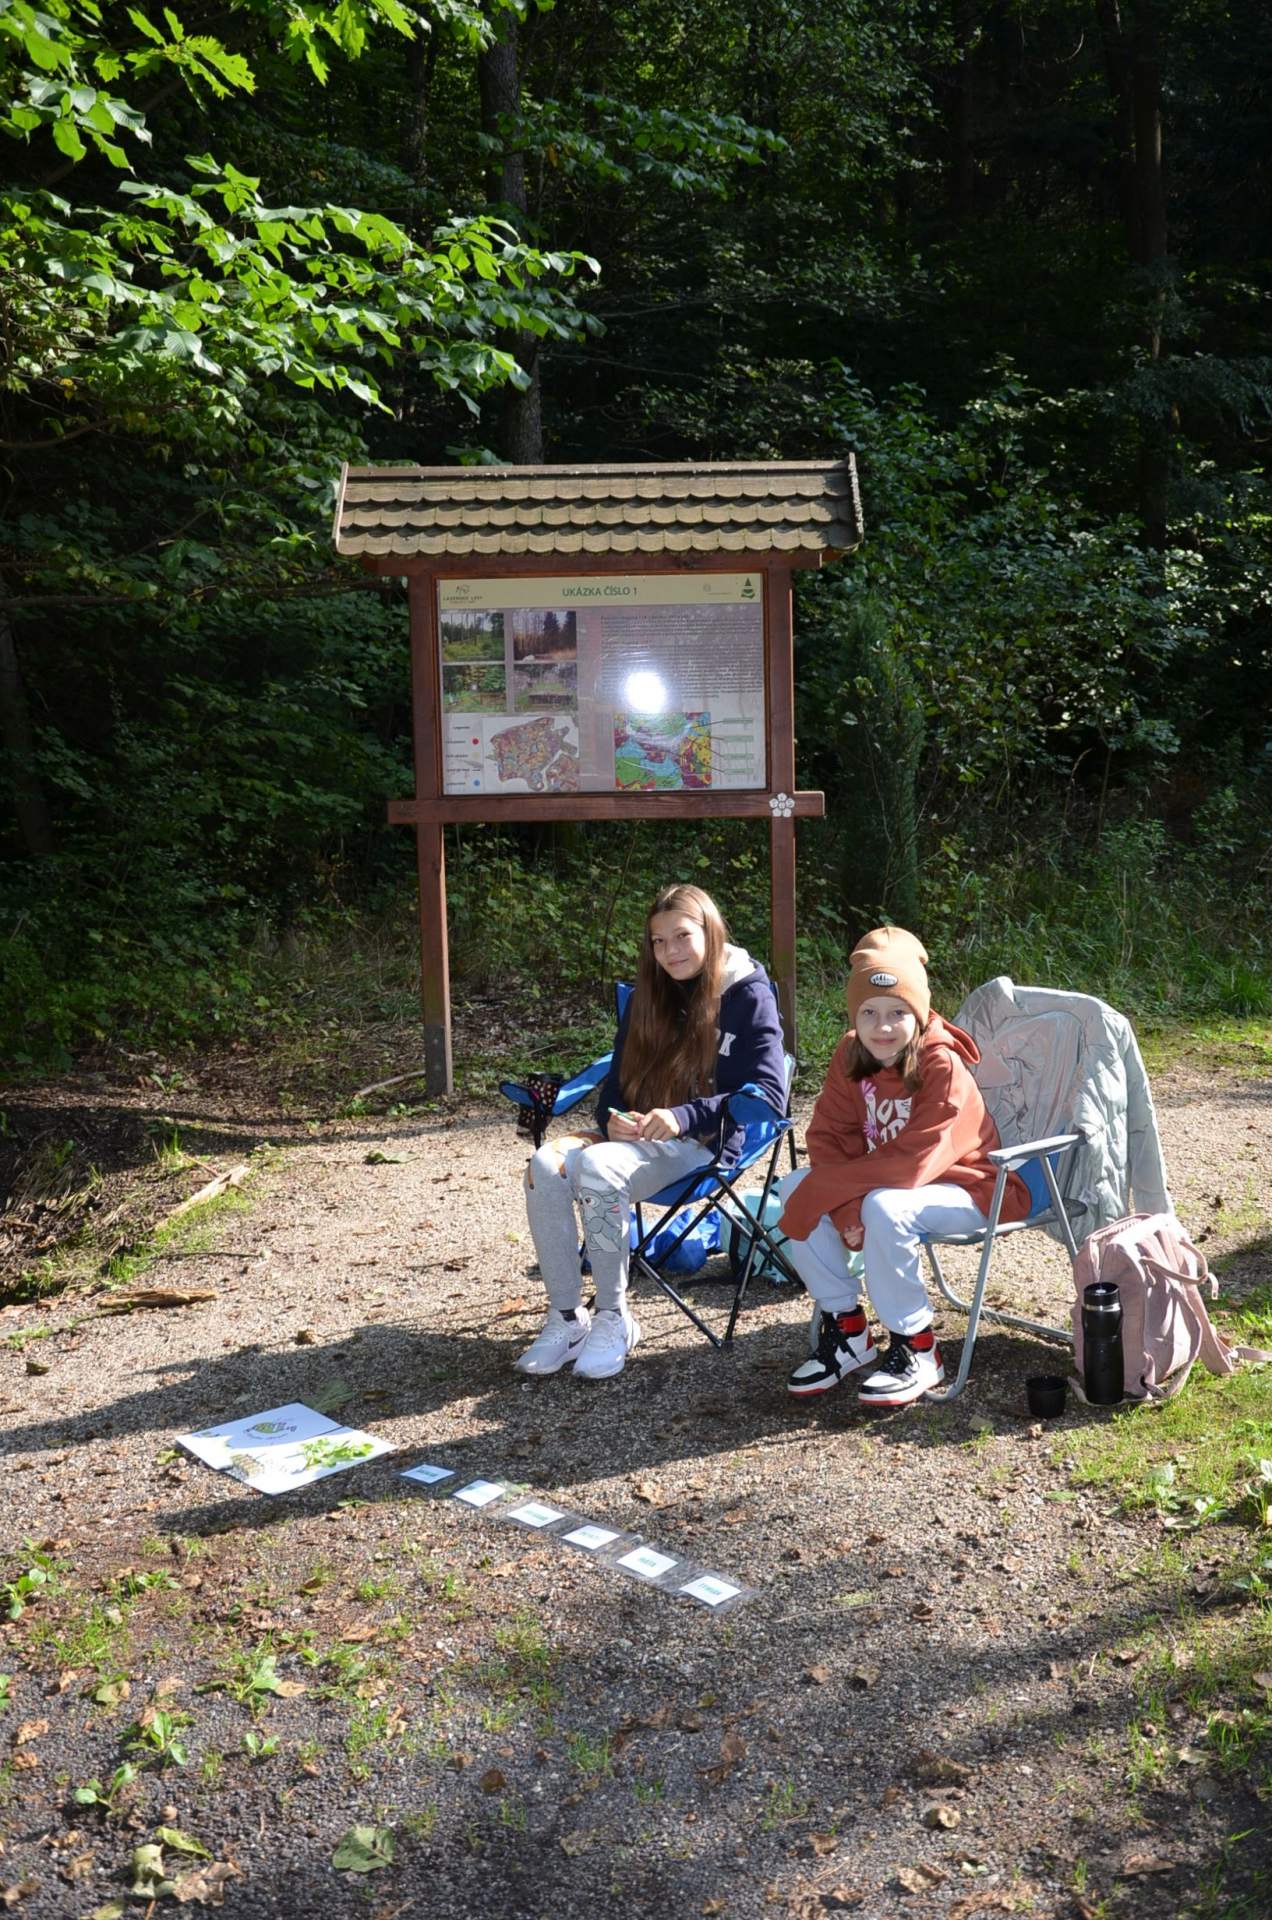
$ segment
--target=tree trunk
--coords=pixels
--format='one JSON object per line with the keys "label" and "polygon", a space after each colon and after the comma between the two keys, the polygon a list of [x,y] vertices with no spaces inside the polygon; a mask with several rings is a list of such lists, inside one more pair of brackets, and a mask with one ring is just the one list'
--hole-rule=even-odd
{"label": "tree trunk", "polygon": [[973,43],[976,36],[975,0],[952,0],[952,18],[957,62],[949,83],[947,198],[951,221],[960,225],[971,213],[975,182],[973,154],[974,102],[974,78]]}
{"label": "tree trunk", "polygon": [[[510,11],[501,16],[499,39],[479,55],[478,73],[483,133],[501,143],[493,152],[487,191],[499,212],[523,233],[528,209],[524,155],[501,122],[515,122],[520,106],[518,20]],[[532,335],[521,333],[506,336],[501,344],[508,348],[529,377],[529,386],[521,390],[510,385],[503,391],[498,450],[514,464],[540,464],[543,459],[543,443],[538,340]]]}
{"label": "tree trunk", "polygon": [[12,628],[6,613],[0,609],[0,734],[7,754],[20,836],[25,854],[36,859],[49,857],[54,849],[52,827],[38,772],[34,736]]}
{"label": "tree trunk", "polygon": [[415,185],[422,188],[427,180],[427,142],[430,119],[430,102],[440,36],[436,30],[427,34],[418,29],[414,39],[408,43],[407,58],[409,113],[405,139],[405,168]]}
{"label": "tree trunk", "polygon": [[[1120,178],[1128,252],[1144,274],[1146,304],[1144,343],[1151,365],[1158,367],[1166,356],[1164,329],[1167,297],[1168,247],[1162,135],[1162,89],[1159,0],[1137,0],[1128,34],[1119,0],[1097,0],[1106,65],[1114,92],[1119,141],[1124,158]],[[1159,412],[1141,414],[1137,463],[1137,493],[1147,546],[1163,553],[1168,541],[1168,491],[1171,435],[1169,417]]]}

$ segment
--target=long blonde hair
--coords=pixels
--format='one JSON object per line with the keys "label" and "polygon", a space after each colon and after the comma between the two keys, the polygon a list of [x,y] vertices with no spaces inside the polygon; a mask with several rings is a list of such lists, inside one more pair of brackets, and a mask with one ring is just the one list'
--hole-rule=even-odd
{"label": "long blonde hair", "polygon": [[[727,929],[718,908],[708,894],[694,885],[673,885],[660,890],[646,918],[621,1065],[623,1096],[638,1111],[675,1104],[713,1091],[718,1043],[718,1020]],[[651,930],[653,918],[663,913],[681,913],[701,924],[706,938],[703,969],[689,985],[688,995],[663,969],[654,956]]]}

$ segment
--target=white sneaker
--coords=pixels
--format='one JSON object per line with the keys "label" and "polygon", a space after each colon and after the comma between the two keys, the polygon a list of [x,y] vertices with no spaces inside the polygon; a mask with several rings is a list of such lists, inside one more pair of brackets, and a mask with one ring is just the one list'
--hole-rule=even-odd
{"label": "white sneaker", "polygon": [[858,1307],[849,1312],[821,1312],[818,1346],[789,1376],[787,1386],[791,1395],[804,1396],[821,1394],[835,1388],[851,1373],[874,1365],[879,1358],[870,1335],[865,1311]]}
{"label": "white sneaker", "polygon": [[516,1368],[527,1375],[542,1376],[553,1374],[578,1355],[588,1337],[591,1320],[586,1308],[578,1307],[570,1318],[554,1307],[550,1311],[544,1327],[532,1345],[513,1362]]}
{"label": "white sneaker", "polygon": [[574,1367],[575,1374],[588,1379],[598,1379],[610,1377],[622,1371],[627,1355],[640,1340],[640,1326],[625,1306],[622,1310],[598,1310]]}
{"label": "white sneaker", "polygon": [[878,1369],[863,1380],[859,1390],[859,1406],[889,1408],[910,1404],[945,1379],[940,1349],[934,1344],[925,1350],[916,1350],[905,1337],[892,1332],[889,1346]]}

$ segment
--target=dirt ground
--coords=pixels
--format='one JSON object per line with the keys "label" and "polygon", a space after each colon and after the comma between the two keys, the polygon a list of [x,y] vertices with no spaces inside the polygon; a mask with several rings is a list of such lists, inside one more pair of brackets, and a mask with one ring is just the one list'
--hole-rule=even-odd
{"label": "dirt ground", "polygon": [[[522,1920],[659,1910],[670,1916],[1066,1916],[1272,1913],[1269,1813],[1245,1781],[1214,1766],[1184,1680],[1200,1630],[1221,1636],[1232,1609],[1222,1528],[1184,1542],[1071,1483],[1073,1436],[1101,1414],[1075,1403],[1059,1423],[1030,1423],[1022,1383],[1058,1357],[1031,1337],[987,1329],[963,1400],[871,1419],[848,1388],[810,1407],[784,1392],[808,1315],[789,1290],[757,1289],[729,1353],[715,1354],[664,1299],[639,1298],[643,1343],[618,1379],[524,1381],[509,1368],[541,1314],[518,1185],[525,1152],[505,1112],[486,1107],[340,1119],[258,1083],[244,1054],[194,1068],[146,1059],[5,1096],[11,1259],[25,1262],[77,1220],[120,1249],[212,1175],[252,1156],[246,1204],[146,1270],[141,1285],[212,1290],[205,1303],[114,1316],[101,1286],[0,1309],[0,1430],[4,1431],[4,1578],[47,1559],[55,1574],[1,1630],[0,1898],[25,1920],[150,1911],[133,1855],[163,1827],[194,1839],[211,1859],[164,1838],[158,1912],[217,1898],[232,1919],[496,1915]],[[1272,1279],[1272,1082],[1186,1061],[1155,1087],[1178,1210],[1238,1293]],[[280,1500],[255,1495],[173,1449],[178,1433],[330,1391],[343,1382],[340,1417],[390,1440],[394,1453]],[[725,1614],[642,1584],[565,1546],[400,1479],[421,1458],[529,1488],[540,1498],[756,1590]],[[1068,1269],[1059,1251],[1032,1235],[1010,1244],[997,1297],[1051,1316],[1067,1311]],[[361,1874],[332,1862],[354,1825],[389,1859]],[[938,1321],[949,1364],[960,1340],[953,1315]],[[1145,1686],[1168,1665],[1178,1647],[1179,1684]],[[331,1068],[349,1093],[365,1062]]]}

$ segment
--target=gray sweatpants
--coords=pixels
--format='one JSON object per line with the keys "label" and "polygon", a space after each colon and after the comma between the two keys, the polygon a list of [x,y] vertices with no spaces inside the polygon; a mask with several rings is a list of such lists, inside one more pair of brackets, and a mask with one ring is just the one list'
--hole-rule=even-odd
{"label": "gray sweatpants", "polygon": [[712,1158],[697,1140],[676,1139],[663,1142],[606,1141],[561,1152],[547,1142],[534,1154],[527,1171],[526,1200],[529,1227],[551,1305],[565,1312],[579,1307],[582,1289],[576,1202],[582,1217],[584,1246],[591,1266],[598,1310],[621,1308],[626,1293],[631,1209],[635,1201],[646,1199]]}

